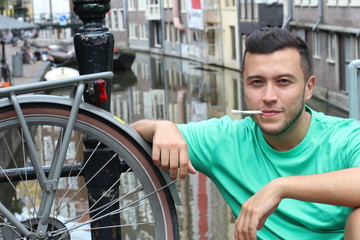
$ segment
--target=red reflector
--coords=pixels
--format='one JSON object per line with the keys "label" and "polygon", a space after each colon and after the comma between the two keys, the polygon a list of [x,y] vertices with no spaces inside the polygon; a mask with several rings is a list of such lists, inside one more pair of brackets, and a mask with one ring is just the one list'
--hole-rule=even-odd
{"label": "red reflector", "polygon": [[101,103],[107,100],[108,100],[108,98],[106,90],[106,81],[104,80],[97,80],[97,84],[99,96],[98,100],[100,104]]}

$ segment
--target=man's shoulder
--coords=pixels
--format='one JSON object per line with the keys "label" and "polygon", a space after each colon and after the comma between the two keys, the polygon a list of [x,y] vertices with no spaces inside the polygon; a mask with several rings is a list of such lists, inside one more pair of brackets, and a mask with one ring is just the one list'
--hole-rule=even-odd
{"label": "man's shoulder", "polygon": [[312,109],[312,116],[314,120],[315,129],[319,131],[323,130],[328,132],[328,131],[332,132],[343,133],[349,132],[348,133],[360,132],[360,122],[356,120],[349,118],[344,118],[336,116],[327,115],[323,113],[314,111]]}

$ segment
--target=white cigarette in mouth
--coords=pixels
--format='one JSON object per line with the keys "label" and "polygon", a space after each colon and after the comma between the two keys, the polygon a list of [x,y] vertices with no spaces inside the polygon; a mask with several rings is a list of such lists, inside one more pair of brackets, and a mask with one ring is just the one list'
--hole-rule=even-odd
{"label": "white cigarette in mouth", "polygon": [[234,114],[261,114],[262,112],[263,111],[253,110],[231,110],[231,113]]}

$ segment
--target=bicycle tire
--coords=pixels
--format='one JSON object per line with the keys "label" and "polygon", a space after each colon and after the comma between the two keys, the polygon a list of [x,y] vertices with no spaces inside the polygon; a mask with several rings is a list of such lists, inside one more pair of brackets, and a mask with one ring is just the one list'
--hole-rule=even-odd
{"label": "bicycle tire", "polygon": [[[123,192],[125,187],[129,187],[129,183],[134,184],[139,182],[143,190],[139,191],[131,189],[126,193],[138,199],[163,187],[166,183],[159,170],[153,163],[149,155],[137,143],[134,139],[125,132],[118,125],[108,121],[95,112],[86,108],[86,104],[81,104],[74,127],[74,137],[85,136],[91,136],[109,148],[117,154],[116,167],[121,167],[124,160],[131,170],[118,176],[121,182],[120,193],[127,198]],[[4,151],[0,159],[2,185],[11,183],[14,187],[1,187],[0,189],[7,189],[11,198],[12,207],[7,208],[13,212],[20,211],[16,216],[30,226],[29,219],[36,223],[38,217],[36,213],[38,205],[37,200],[40,196],[39,186],[33,186],[36,180],[31,180],[30,169],[25,151],[21,133],[19,129],[19,121],[13,107],[9,106],[0,110],[0,148]],[[137,204],[126,211],[119,213],[121,217],[121,226],[111,226],[108,233],[113,236],[115,228],[121,228],[121,236],[125,239],[179,239],[178,221],[175,207],[172,197],[167,187],[147,197],[144,204]],[[31,130],[41,135],[34,137],[44,168],[49,165],[49,146],[60,139],[52,131],[56,129],[62,130],[66,125],[70,111],[70,106],[56,103],[27,102],[21,105],[25,119]],[[70,228],[64,219],[72,219],[71,224],[76,224],[72,221],[95,221],[86,214],[94,210],[85,204],[84,189],[77,191],[78,196],[73,195],[57,197],[51,211],[60,210],[63,215],[52,214],[51,228],[55,228],[54,232],[59,231],[60,226],[66,225],[66,230],[72,239],[77,228]],[[61,180],[63,185],[70,188],[65,190],[58,186],[57,194],[63,192],[67,194],[72,191],[73,186],[69,185],[70,180],[74,183],[74,176],[70,176],[66,166],[80,162],[78,158],[78,153],[72,151],[74,147],[69,147],[69,159],[65,163]],[[0,226],[10,225],[0,213]],[[132,200],[121,198],[117,204],[121,206]],[[66,198],[71,200],[60,207],[57,202]],[[54,236],[58,236],[48,228],[50,239],[58,239]],[[4,150],[18,149],[15,153],[8,153]],[[80,174],[76,182],[83,181],[84,177]],[[6,159],[10,155],[11,160],[5,168]],[[73,142],[83,146],[79,139],[74,139]],[[14,170],[17,175],[17,180],[16,174],[11,176],[7,173]],[[8,202],[2,198],[1,202],[11,206]],[[134,217],[140,222],[130,222]],[[145,218],[150,223],[142,223]],[[83,222],[77,225],[86,226]],[[14,164],[14,156],[18,156]],[[83,239],[90,239],[88,235]],[[94,232],[92,238],[96,239]],[[51,137],[50,142],[46,139]],[[63,211],[64,205],[67,210]],[[31,213],[35,215],[26,216]]]}

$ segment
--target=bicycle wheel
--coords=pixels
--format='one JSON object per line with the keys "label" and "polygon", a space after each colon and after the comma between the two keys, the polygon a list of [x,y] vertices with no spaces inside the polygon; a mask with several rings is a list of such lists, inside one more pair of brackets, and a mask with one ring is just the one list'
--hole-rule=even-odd
{"label": "bicycle wheel", "polygon": [[[148,154],[129,136],[117,125],[104,119],[94,112],[86,110],[86,104],[82,104],[77,117],[63,167],[61,177],[57,187],[55,200],[52,204],[49,222],[45,239],[92,239],[110,239],[179,239],[176,210],[170,193],[167,187],[161,189],[166,183],[159,171],[154,165]],[[43,193],[33,169],[24,143],[23,136],[16,113],[12,107],[1,108],[0,119],[0,148],[2,152],[0,156],[0,201],[29,229],[35,232],[40,217],[39,208]],[[21,107],[30,130],[40,161],[46,174],[50,172],[50,167],[57,149],[60,145],[63,131],[68,119],[70,107],[66,105],[51,103],[22,103]],[[0,223],[4,239],[23,239],[21,233],[0,213]]]}

